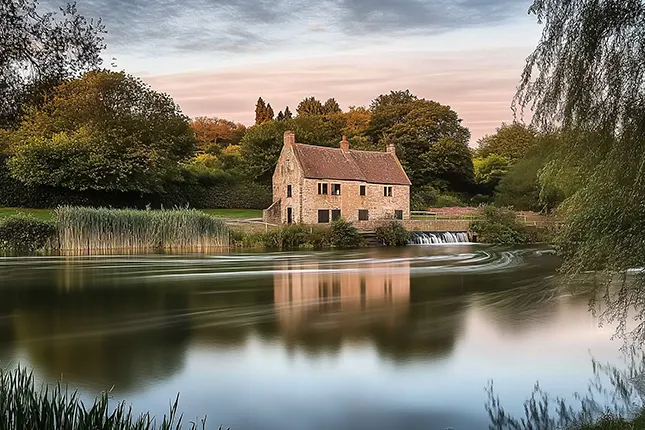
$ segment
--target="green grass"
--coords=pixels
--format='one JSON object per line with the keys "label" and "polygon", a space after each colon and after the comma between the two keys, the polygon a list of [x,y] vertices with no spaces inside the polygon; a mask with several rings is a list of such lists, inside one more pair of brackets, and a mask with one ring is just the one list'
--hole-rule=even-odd
{"label": "green grass", "polygon": [[[262,218],[262,210],[236,209],[203,209],[201,211],[210,215],[223,218],[238,218],[243,219],[258,218]],[[54,209],[36,209],[14,208],[0,208],[0,218],[6,217],[20,213],[29,214],[40,220],[52,220],[55,215]]]}
{"label": "green grass", "polygon": [[54,219],[55,213],[53,209],[35,209],[13,208],[0,208],[0,218],[8,217],[20,213],[24,214],[28,214],[40,220],[47,221]]}
{"label": "green grass", "polygon": [[263,210],[243,209],[202,209],[202,211],[213,216],[225,218],[238,218],[243,219],[258,218],[262,218],[263,214]]}
{"label": "green grass", "polygon": [[55,385],[44,385],[38,388],[35,383],[33,374],[21,368],[12,371],[0,369],[0,429],[75,430],[158,430],[205,429],[206,425],[205,418],[196,423],[190,422],[183,425],[183,417],[177,413],[178,398],[171,404],[169,413],[156,421],[148,412],[136,417],[131,407],[122,402],[113,407],[107,393],[103,393],[90,404],[82,402],[77,393],[59,383]]}

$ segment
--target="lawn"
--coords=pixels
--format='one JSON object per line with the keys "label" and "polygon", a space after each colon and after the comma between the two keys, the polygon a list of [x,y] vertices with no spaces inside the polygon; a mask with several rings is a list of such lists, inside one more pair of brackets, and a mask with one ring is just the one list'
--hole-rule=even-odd
{"label": "lawn", "polygon": [[[224,218],[238,218],[242,219],[257,218],[262,218],[262,210],[234,209],[203,209],[202,211],[214,216]],[[12,215],[19,213],[29,214],[39,219],[46,220],[52,219],[54,215],[54,209],[35,209],[13,208],[0,208],[0,219]]]}

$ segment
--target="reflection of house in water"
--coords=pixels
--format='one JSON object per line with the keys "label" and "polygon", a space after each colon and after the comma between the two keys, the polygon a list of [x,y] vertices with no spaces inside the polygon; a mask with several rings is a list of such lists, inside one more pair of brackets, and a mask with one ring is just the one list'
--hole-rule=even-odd
{"label": "reflection of house in water", "polygon": [[351,331],[360,327],[373,326],[393,326],[400,317],[405,316],[410,303],[410,267],[408,261],[394,262],[336,262],[330,264],[323,261],[303,262],[284,262],[277,267],[274,277],[274,299],[279,326],[283,334],[292,334],[336,328],[342,328]]}

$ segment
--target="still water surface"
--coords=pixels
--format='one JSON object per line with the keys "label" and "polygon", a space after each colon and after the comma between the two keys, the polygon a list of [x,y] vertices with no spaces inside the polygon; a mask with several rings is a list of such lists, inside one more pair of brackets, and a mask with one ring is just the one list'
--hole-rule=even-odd
{"label": "still water surface", "polygon": [[164,414],[171,400],[180,392],[180,409],[188,420],[208,415],[209,429],[221,424],[236,429],[389,429],[393,428],[458,429],[488,428],[485,386],[492,380],[506,410],[519,414],[536,381],[549,393],[570,398],[575,391],[584,391],[592,374],[591,355],[602,361],[617,359],[619,345],[611,341],[612,327],[600,328],[588,310],[589,295],[574,295],[558,285],[556,256],[547,248],[504,249],[473,245],[453,246],[415,246],[394,250],[366,250],[346,252],[255,253],[216,255],[175,255],[0,258],[0,366],[21,364],[33,368],[39,380],[52,381],[60,377],[89,397],[113,387],[114,399],[126,399],[136,410]]}

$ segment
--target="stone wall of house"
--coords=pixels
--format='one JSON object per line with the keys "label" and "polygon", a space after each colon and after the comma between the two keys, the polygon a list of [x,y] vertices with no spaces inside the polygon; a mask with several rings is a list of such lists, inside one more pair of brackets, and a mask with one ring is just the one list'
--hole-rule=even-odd
{"label": "stone wall of house", "polygon": [[[274,221],[270,221],[265,217],[264,222],[281,223],[287,223],[287,212],[289,208],[291,209],[293,222],[300,222],[302,211],[302,203],[301,199],[302,195],[303,175],[301,168],[295,156],[292,144],[295,140],[292,141],[290,136],[285,132],[285,142],[273,176],[273,198],[274,206],[279,200],[279,218],[276,216],[275,211],[271,214],[265,215],[272,215]],[[291,196],[288,198],[288,186],[291,185]]]}
{"label": "stone wall of house", "polygon": [[[351,222],[358,222],[358,210],[368,210],[369,220],[381,220],[394,218],[396,209],[403,211],[403,219],[410,219],[409,187],[401,185],[390,185],[366,183],[355,181],[321,180],[304,178],[302,186],[302,200],[301,204],[302,212],[298,222],[306,224],[318,224],[318,210],[340,210],[342,217]],[[318,184],[328,183],[328,195],[318,195]],[[340,195],[332,195],[333,184],[340,184],[341,188]],[[387,185],[392,187],[392,196],[384,196],[384,189]],[[366,185],[366,196],[360,196],[360,185]]]}

